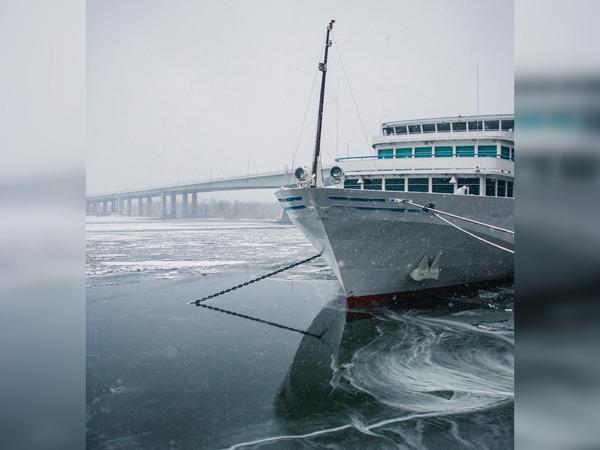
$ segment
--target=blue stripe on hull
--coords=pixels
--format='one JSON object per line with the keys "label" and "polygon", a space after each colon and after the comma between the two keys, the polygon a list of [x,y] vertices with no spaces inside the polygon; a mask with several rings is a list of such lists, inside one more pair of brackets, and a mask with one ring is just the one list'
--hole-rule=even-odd
{"label": "blue stripe on hull", "polygon": [[344,205],[332,205],[330,206],[341,208],[347,208],[360,210],[383,211],[399,212],[408,213],[418,213],[422,211],[420,209],[406,208],[385,208],[371,207],[367,207]]}

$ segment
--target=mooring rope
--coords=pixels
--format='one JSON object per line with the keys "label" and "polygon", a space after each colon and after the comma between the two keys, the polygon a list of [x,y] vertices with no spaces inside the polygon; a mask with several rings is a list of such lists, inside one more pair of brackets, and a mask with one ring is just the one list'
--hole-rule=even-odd
{"label": "mooring rope", "polygon": [[433,213],[433,215],[455,228],[483,242],[493,246],[504,251],[514,254],[514,250],[508,249],[490,241],[480,237],[470,232],[451,222],[437,213]]}
{"label": "mooring rope", "polygon": [[402,199],[398,199],[398,201],[418,207],[422,208],[426,212],[431,211],[439,214],[444,215],[468,222],[476,224],[492,229],[514,235],[514,231],[503,228],[461,216],[443,211],[434,208],[427,205],[422,205],[415,203],[410,200]]}
{"label": "mooring rope", "polygon": [[294,328],[288,326],[247,315],[239,313],[225,309],[216,307],[200,303],[196,305],[210,310],[211,310],[253,321],[265,324],[276,327],[282,329],[295,332],[317,338],[321,338],[321,336],[309,332]]}
{"label": "mooring rope", "polygon": [[204,306],[200,304],[207,300],[212,299],[225,294],[236,290],[254,283],[265,279],[280,273],[301,265],[311,261],[321,256],[322,252],[309,258],[299,261],[276,270],[260,276],[256,278],[237,285],[232,287],[193,301],[189,303],[198,306]]}

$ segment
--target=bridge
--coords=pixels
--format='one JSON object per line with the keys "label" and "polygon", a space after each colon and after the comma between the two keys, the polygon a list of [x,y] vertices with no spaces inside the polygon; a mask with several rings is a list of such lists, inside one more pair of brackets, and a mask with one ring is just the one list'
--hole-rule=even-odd
{"label": "bridge", "polygon": [[[102,194],[90,195],[86,197],[86,213],[91,214],[110,214],[152,216],[157,205],[160,214],[163,218],[177,218],[178,198],[181,198],[180,215],[184,217],[197,217],[198,211],[198,193],[240,190],[263,189],[274,189],[296,185],[297,181],[292,172],[286,170],[243,176],[207,180],[133,190],[126,190]],[[329,184],[329,168],[323,168],[323,177],[325,184]],[[155,199],[160,200],[156,206]]]}

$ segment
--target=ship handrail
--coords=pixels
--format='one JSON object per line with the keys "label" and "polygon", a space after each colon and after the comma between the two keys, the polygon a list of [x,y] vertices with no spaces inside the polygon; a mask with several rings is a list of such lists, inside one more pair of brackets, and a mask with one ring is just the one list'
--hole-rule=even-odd
{"label": "ship handrail", "polygon": [[[347,160],[362,160],[381,159],[385,159],[383,158],[379,158],[379,156],[377,155],[368,155],[366,156],[361,156],[343,157],[335,158],[336,163],[337,162]],[[388,158],[386,159],[390,159],[392,158]]]}

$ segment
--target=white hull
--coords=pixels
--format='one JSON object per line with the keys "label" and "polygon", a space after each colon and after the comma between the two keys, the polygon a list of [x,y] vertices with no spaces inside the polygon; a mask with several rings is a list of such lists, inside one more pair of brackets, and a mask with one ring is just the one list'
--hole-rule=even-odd
{"label": "white hull", "polygon": [[[514,198],[505,198],[428,193],[315,188],[280,189],[276,195],[286,209],[289,216],[318,251],[323,251],[323,255],[337,277],[347,297],[352,298],[384,297],[410,292],[488,281],[510,277],[513,272],[513,255],[471,237],[418,208],[394,201],[398,199],[407,199],[419,204],[433,203],[435,208],[508,229],[514,230]],[[514,246],[513,236],[478,225],[452,220],[463,228],[511,250]]]}

